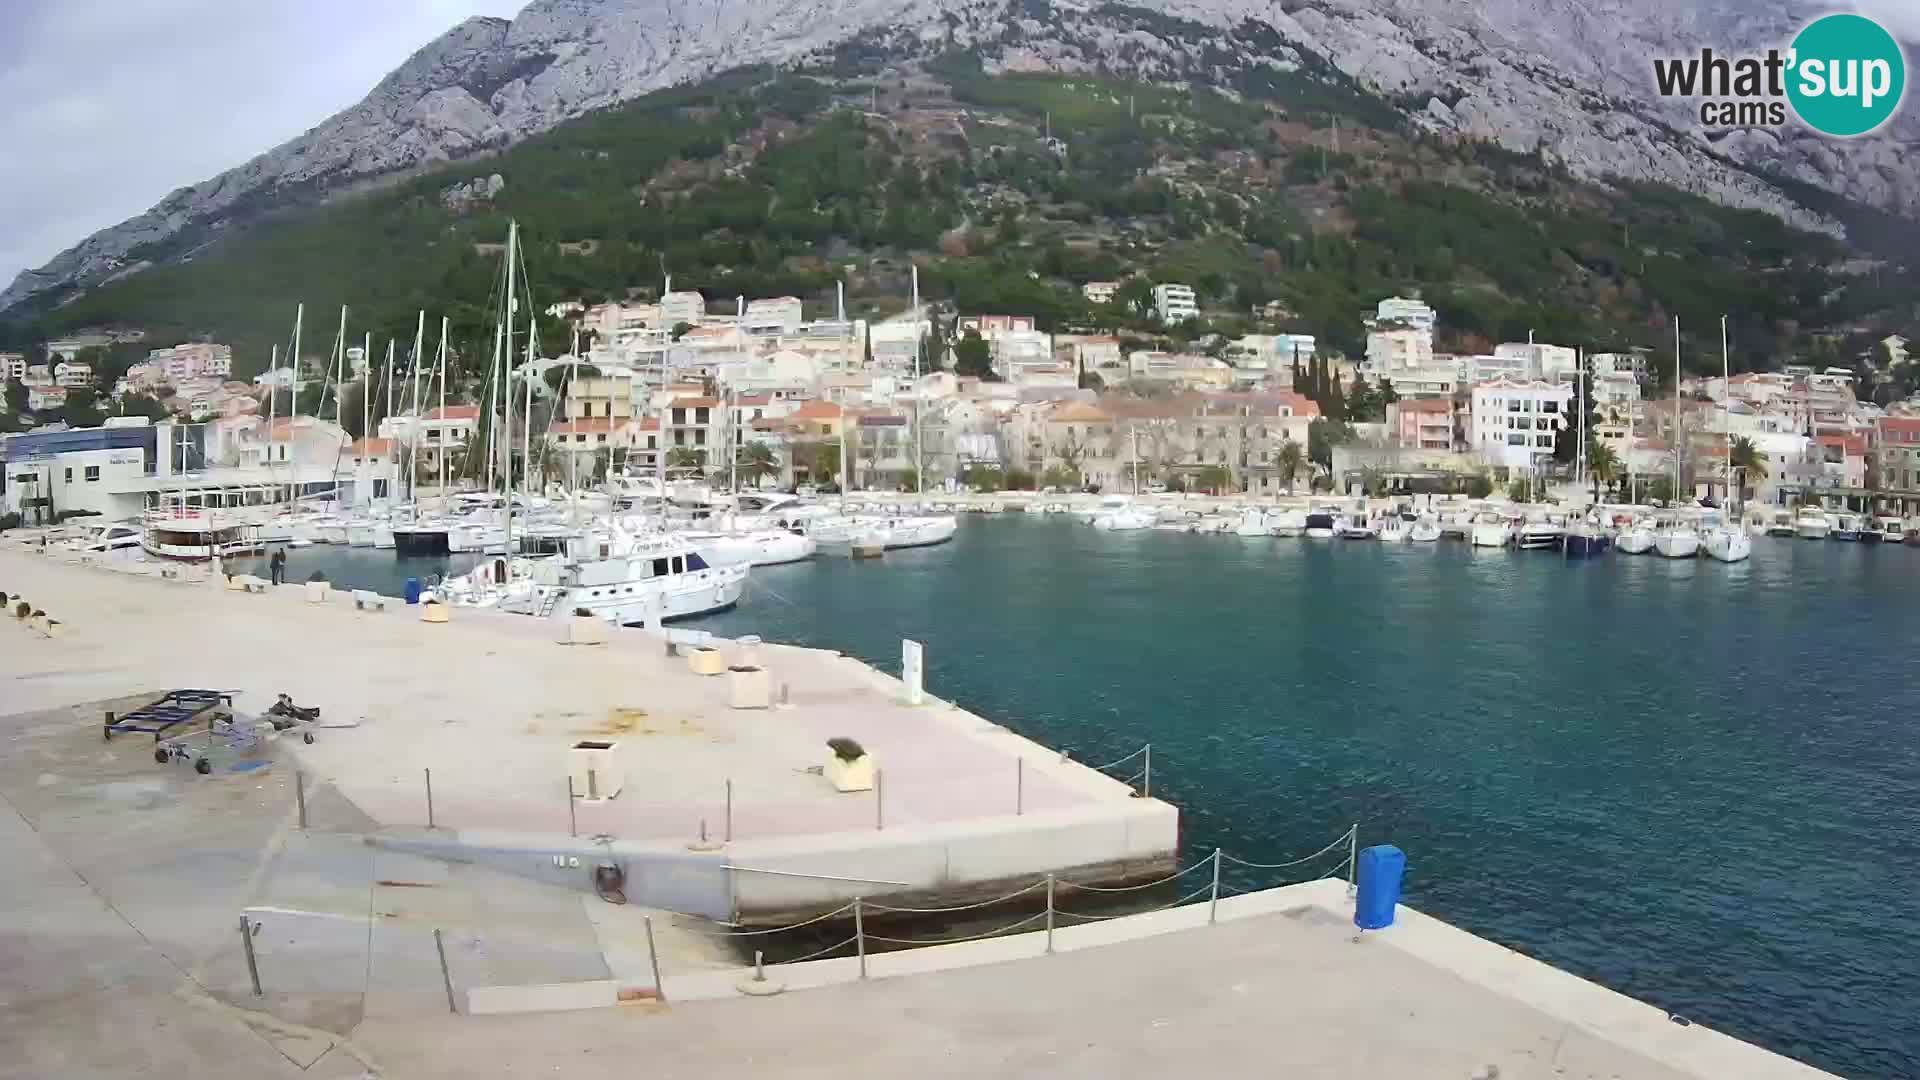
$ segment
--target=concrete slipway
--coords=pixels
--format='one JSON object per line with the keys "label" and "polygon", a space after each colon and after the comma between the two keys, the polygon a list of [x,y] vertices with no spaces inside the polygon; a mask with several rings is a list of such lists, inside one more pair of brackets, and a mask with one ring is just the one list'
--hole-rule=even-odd
{"label": "concrete slipway", "polygon": [[[690,919],[603,903],[565,880],[494,862],[433,859],[367,838],[412,837],[422,845],[483,840],[524,857],[515,836],[564,834],[564,773],[558,813],[544,807],[543,771],[505,760],[495,784],[525,815],[429,832],[409,821],[408,775],[438,745],[474,734],[504,759],[536,752],[546,734],[615,729],[622,741],[702,741],[682,725],[741,739],[780,732],[740,727],[644,646],[633,653],[639,689],[600,683],[574,665],[625,653],[555,646],[515,625],[422,627],[396,612],[363,616],[280,597],[235,597],[202,585],[130,580],[0,549],[0,584],[65,619],[72,632],[50,641],[11,621],[0,623],[0,856],[10,868],[0,892],[0,1076],[688,1076],[1144,1076],[1196,1071],[1229,1076],[1534,1078],[1811,1077],[1825,1074],[1645,1006],[1403,908],[1396,927],[1356,940],[1344,883],[1324,881],[1057,931],[1029,934],[869,957],[832,959],[771,969],[778,996],[743,998],[739,961]],[[722,741],[668,759],[659,790],[687,793],[579,827],[622,830],[617,843],[744,863],[742,844],[769,867],[821,872],[823,858],[876,859],[845,876],[899,872],[906,855],[827,840],[873,823],[831,817],[771,766],[755,772]],[[271,766],[205,778],[154,763],[146,739],[99,740],[98,710],[132,704],[162,685],[229,685],[253,695],[282,689],[365,726],[271,746]],[[889,745],[889,717],[966,717],[956,710],[899,708],[894,687],[849,664],[772,649],[764,660],[792,684],[796,709],[751,719],[796,725],[833,702],[890,769],[913,760],[911,741]],[[937,729],[948,755],[985,743],[977,768],[997,771],[1004,743],[1030,756],[1026,809],[1069,837],[1089,805],[1171,816],[1048,753],[968,718]],[[757,778],[781,813],[736,813],[732,851],[687,851],[703,783],[674,777],[704,761]],[[892,805],[881,833],[924,829],[927,844],[959,846],[943,806],[995,809],[972,794]],[[484,781],[435,762],[436,817],[485,812]],[[416,681],[410,670],[454,640],[477,652],[440,683]],[[622,988],[654,988],[641,922],[651,913],[666,999],[614,1005]],[[585,686],[646,710],[655,736],[613,723]],[[308,753],[307,829],[298,828],[289,752]],[[352,759],[353,739],[399,728],[413,718],[420,731],[366,742],[371,763]],[[244,911],[263,992],[255,996],[237,923]],[[1019,848],[979,877],[1030,875]],[[476,718],[488,709],[520,716],[518,733]],[[441,687],[468,711],[430,707]],[[824,727],[795,737],[810,755]],[[475,1015],[534,1007],[580,1011]]]}

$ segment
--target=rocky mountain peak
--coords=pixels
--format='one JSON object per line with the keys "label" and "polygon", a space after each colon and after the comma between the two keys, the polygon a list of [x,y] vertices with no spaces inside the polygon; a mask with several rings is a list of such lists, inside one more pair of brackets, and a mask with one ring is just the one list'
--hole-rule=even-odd
{"label": "rocky mountain peak", "polygon": [[1911,109],[1889,131],[1842,143],[1796,128],[1711,134],[1699,130],[1687,105],[1655,97],[1649,59],[1670,50],[1757,48],[1786,41],[1796,25],[1822,10],[1819,0],[1285,0],[784,0],[536,0],[514,19],[470,18],[419,50],[354,106],[232,171],[169,195],[147,213],[89,237],[0,293],[0,311],[43,291],[88,286],[150,255],[166,256],[261,211],[359,181],[460,159],[552,127],[572,117],[744,65],[787,63],[859,37],[883,38],[892,49],[929,55],[954,46],[975,48],[991,70],[1096,71],[1162,81],[1213,82],[1227,67],[1323,60],[1427,130],[1551,154],[1580,176],[1657,181],[1820,229],[1832,225],[1754,173],[1769,169],[1897,213],[1920,218],[1920,176],[1901,165],[1905,148],[1920,139],[1920,115]]}

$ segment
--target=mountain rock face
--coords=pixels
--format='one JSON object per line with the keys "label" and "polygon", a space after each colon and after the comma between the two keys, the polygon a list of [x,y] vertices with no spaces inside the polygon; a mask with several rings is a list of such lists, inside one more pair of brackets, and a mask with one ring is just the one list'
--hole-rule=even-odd
{"label": "mountain rock face", "polygon": [[44,290],[92,285],[129,267],[145,247],[209,235],[276,205],[319,196],[362,180],[450,162],[545,130],[575,116],[738,66],[796,61],[856,37],[880,41],[901,58],[962,46],[980,50],[990,70],[1102,71],[1156,80],[1217,81],[1250,67],[1296,68],[1311,53],[1432,131],[1492,140],[1519,152],[1545,151],[1579,175],[1659,181],[1733,205],[1769,210],[1805,227],[1834,228],[1740,166],[1769,169],[1906,216],[1920,217],[1920,174],[1899,165],[1906,148],[1920,140],[1920,112],[1910,110],[1874,137],[1829,140],[1796,127],[1713,135],[1699,130],[1691,106],[1655,96],[1650,59],[1710,46],[1721,52],[1785,45],[1798,25],[1824,10],[1824,0],[1175,0],[784,0],[535,0],[515,20],[470,19],[419,51],[354,107],[236,169],[169,195],[149,212],[85,239],[0,293],[0,311]]}

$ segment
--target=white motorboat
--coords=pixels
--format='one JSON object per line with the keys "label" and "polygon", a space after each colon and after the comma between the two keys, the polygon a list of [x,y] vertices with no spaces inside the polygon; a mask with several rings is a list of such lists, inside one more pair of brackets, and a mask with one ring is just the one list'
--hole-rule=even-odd
{"label": "white motorboat", "polygon": [[142,547],[143,527],[132,523],[121,522],[86,526],[81,533],[62,542],[59,546],[64,550],[88,554],[102,554],[119,550],[138,549]]}
{"label": "white motorboat", "polygon": [[798,562],[812,557],[817,551],[817,542],[809,536],[783,530],[768,529],[741,533],[689,531],[672,534],[693,546],[710,565],[718,567],[739,565],[766,566]]}
{"label": "white motorboat", "polygon": [[1906,532],[1904,522],[1899,517],[1879,517],[1873,523],[1874,528],[1879,532],[1883,543],[1894,544],[1902,544],[1906,538]]}
{"label": "white motorboat", "polygon": [[1700,550],[1708,557],[1717,561],[1729,563],[1743,561],[1752,555],[1752,539],[1748,530],[1732,523],[1710,518],[1706,521],[1703,529]]}
{"label": "white motorboat", "polygon": [[1687,559],[1697,557],[1701,544],[1701,534],[1689,523],[1679,519],[1670,519],[1654,531],[1654,548],[1661,557],[1673,559]]}
{"label": "white motorboat", "polygon": [[1331,539],[1336,535],[1340,523],[1337,515],[1329,509],[1318,509],[1306,515],[1304,531],[1308,539]]}
{"label": "white motorboat", "polygon": [[527,589],[505,588],[491,605],[498,610],[564,620],[581,611],[617,624],[637,624],[656,614],[667,621],[726,609],[739,601],[748,579],[749,568],[743,565],[714,567],[683,541],[662,538],[630,555],[583,563],[563,563],[556,560],[534,560]]}
{"label": "white motorboat", "polygon": [[1653,550],[1656,541],[1655,530],[1644,519],[1635,519],[1621,529],[1616,545],[1622,554],[1641,555]]}
{"label": "white motorboat", "polygon": [[957,530],[957,517],[950,515],[935,515],[894,518],[867,518],[856,521],[847,533],[843,542],[867,546],[877,545],[886,550],[937,545],[951,540]]}
{"label": "white motorboat", "polygon": [[163,558],[194,561],[259,552],[264,546],[258,538],[258,528],[221,511],[174,506],[149,511],[144,518],[141,545],[148,554]]}
{"label": "white motorboat", "polygon": [[1413,527],[1417,522],[1417,517],[1408,510],[1389,514],[1382,520],[1379,530],[1379,539],[1384,542],[1393,543],[1402,543],[1410,541]]}
{"label": "white motorboat", "polygon": [[1843,512],[1833,515],[1828,539],[1845,542],[1856,542],[1860,540],[1861,528],[1860,518],[1855,515]]}
{"label": "white motorboat", "polygon": [[1408,537],[1409,542],[1416,543],[1436,543],[1442,538],[1443,532],[1441,524],[1430,516],[1421,516],[1415,521],[1409,530]]}
{"label": "white motorboat", "polygon": [[1232,530],[1234,535],[1246,538],[1270,536],[1267,521],[1267,514],[1259,508],[1247,508]]}
{"label": "white motorboat", "polygon": [[1344,516],[1337,520],[1337,532],[1341,539],[1364,540],[1379,539],[1379,531],[1369,519]]}
{"label": "white motorboat", "polygon": [[1134,531],[1152,528],[1155,524],[1157,519],[1153,511],[1140,507],[1127,506],[1098,515],[1091,520],[1094,528],[1105,531]]}
{"label": "white motorboat", "polygon": [[1824,511],[1817,508],[1809,507],[1802,509],[1794,519],[1794,533],[1802,539],[1823,540],[1828,538],[1832,528],[1832,521]]}
{"label": "white motorboat", "polygon": [[1515,533],[1513,522],[1505,516],[1495,511],[1483,511],[1475,516],[1470,527],[1469,536],[1472,545],[1476,547],[1505,547],[1513,541]]}
{"label": "white motorboat", "polygon": [[1565,526],[1551,515],[1541,515],[1537,517],[1531,517],[1520,525],[1515,538],[1515,546],[1521,550],[1560,550],[1564,544],[1566,532]]}
{"label": "white motorboat", "polygon": [[1298,538],[1304,534],[1307,526],[1307,515],[1301,510],[1282,510],[1267,515],[1267,523],[1269,535],[1282,538]]}

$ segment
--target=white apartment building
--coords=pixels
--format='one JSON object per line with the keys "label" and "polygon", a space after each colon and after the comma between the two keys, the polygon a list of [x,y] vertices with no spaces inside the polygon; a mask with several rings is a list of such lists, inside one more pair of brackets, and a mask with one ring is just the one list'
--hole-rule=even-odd
{"label": "white apartment building", "polygon": [[1595,376],[1608,375],[1629,375],[1637,378],[1646,375],[1647,363],[1645,352],[1636,351],[1624,353],[1595,353],[1588,357],[1590,369]]}
{"label": "white apartment building", "polygon": [[788,296],[747,301],[740,324],[748,335],[756,337],[783,336],[797,333],[803,321],[803,304],[798,298]]}
{"label": "white apartment building", "polygon": [[1437,313],[1432,307],[1421,300],[1396,297],[1380,301],[1370,325],[1376,326],[1392,323],[1403,323],[1415,329],[1426,331],[1430,336],[1437,326]]}
{"label": "white apartment building", "polygon": [[1155,312],[1162,323],[1171,324],[1196,318],[1199,313],[1196,296],[1191,286],[1170,283],[1153,286],[1152,294]]}
{"label": "white apartment building", "polygon": [[1104,305],[1112,302],[1119,288],[1119,283],[1111,281],[1089,282],[1082,286],[1083,295],[1089,303],[1099,305]]}
{"label": "white apartment building", "polygon": [[1375,377],[1394,377],[1398,372],[1424,369],[1434,365],[1433,336],[1431,329],[1409,328],[1370,331],[1367,340],[1367,362],[1369,369]]}
{"label": "white apartment building", "polygon": [[1567,420],[1574,388],[1569,384],[1532,380],[1498,379],[1475,386],[1472,393],[1471,443],[1489,464],[1510,467],[1533,467],[1541,457],[1552,456],[1558,434]]}
{"label": "white apartment building", "polygon": [[54,385],[68,389],[90,387],[94,384],[94,372],[91,364],[77,361],[64,361],[53,366]]}
{"label": "white apartment building", "polygon": [[0,380],[24,381],[27,367],[27,360],[25,354],[19,353],[0,352]]}
{"label": "white apartment building", "polygon": [[705,300],[702,294],[696,291],[666,292],[662,297],[659,306],[661,321],[668,328],[683,322],[697,327],[705,320],[706,312]]}
{"label": "white apartment building", "polygon": [[1575,375],[1578,371],[1579,359],[1577,351],[1573,348],[1537,343],[1505,343],[1495,347],[1496,358],[1519,361],[1521,367],[1517,370],[1521,378],[1552,380]]}

